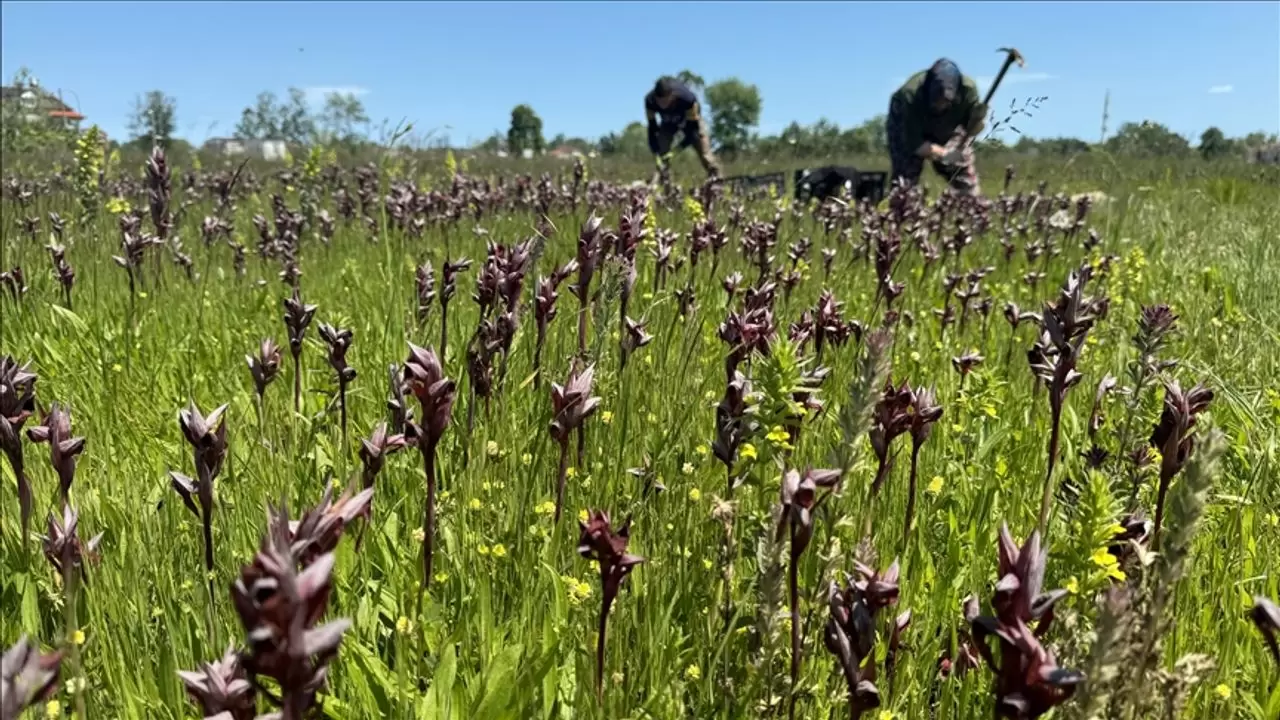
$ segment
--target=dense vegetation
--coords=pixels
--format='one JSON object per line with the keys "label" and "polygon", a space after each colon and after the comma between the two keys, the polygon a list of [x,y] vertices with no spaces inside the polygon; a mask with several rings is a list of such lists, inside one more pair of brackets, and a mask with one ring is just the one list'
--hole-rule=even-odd
{"label": "dense vegetation", "polygon": [[257,716],[483,718],[866,717],[1275,718],[1280,710],[1279,580],[1280,295],[1274,175],[1242,165],[1032,161],[983,169],[988,201],[900,190],[879,206],[727,195],[713,187],[629,187],[633,167],[601,162],[540,176],[393,156],[351,167],[318,149],[285,167],[176,167],[158,150],[141,167],[113,158],[88,134],[68,171],[6,177],[0,291],[0,435],[5,453],[0,518],[0,641],[17,649],[4,657],[4,718],[29,699],[47,716],[158,718]]}

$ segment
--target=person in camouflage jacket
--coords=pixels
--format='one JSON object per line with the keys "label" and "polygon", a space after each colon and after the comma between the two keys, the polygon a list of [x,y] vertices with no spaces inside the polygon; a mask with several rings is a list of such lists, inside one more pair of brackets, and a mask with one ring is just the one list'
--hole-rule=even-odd
{"label": "person in camouflage jacket", "polygon": [[671,146],[677,132],[684,135],[677,149],[694,147],[705,170],[712,177],[720,177],[720,167],[711,150],[706,126],[700,111],[700,105],[696,95],[683,84],[673,78],[663,77],[657,81],[654,87],[645,97],[645,108],[648,124],[648,141],[651,152],[658,157],[659,163],[665,163],[672,150]]}
{"label": "person in camouflage jacket", "polygon": [[945,58],[937,60],[929,69],[914,74],[892,95],[886,126],[888,146],[892,164],[891,181],[918,184],[926,160],[930,161],[937,173],[946,179],[953,190],[972,195],[980,193],[971,142],[983,128],[987,110],[972,79],[962,74],[954,62]]}

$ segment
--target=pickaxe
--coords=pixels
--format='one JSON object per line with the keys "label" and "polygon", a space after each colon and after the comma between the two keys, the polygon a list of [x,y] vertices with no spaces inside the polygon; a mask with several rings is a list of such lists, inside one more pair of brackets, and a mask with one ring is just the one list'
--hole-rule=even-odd
{"label": "pickaxe", "polygon": [[[1000,70],[994,79],[983,100],[983,106],[988,108],[995,92],[1011,65],[1016,62],[1020,68],[1025,67],[1024,58],[1016,48],[1002,47],[997,50],[1007,54]],[[960,132],[954,147],[961,147],[968,141],[967,132]]]}

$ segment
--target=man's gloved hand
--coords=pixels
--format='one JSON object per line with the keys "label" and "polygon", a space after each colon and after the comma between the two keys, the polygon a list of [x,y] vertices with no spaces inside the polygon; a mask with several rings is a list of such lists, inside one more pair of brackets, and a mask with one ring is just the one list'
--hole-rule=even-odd
{"label": "man's gloved hand", "polygon": [[940,159],[941,163],[948,166],[957,166],[965,164],[965,154],[962,148],[957,146],[947,147],[946,151]]}

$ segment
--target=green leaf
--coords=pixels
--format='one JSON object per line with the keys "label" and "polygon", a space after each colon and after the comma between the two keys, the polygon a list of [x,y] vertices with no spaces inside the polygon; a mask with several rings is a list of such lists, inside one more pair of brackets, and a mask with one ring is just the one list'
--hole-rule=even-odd
{"label": "green leaf", "polygon": [[89,330],[87,323],[74,312],[61,306],[55,304],[50,306],[54,313],[72,324],[80,333],[87,333]]}
{"label": "green leaf", "polygon": [[456,653],[453,643],[448,643],[447,650],[443,650],[426,696],[426,706],[429,712],[428,717],[445,719],[451,717],[452,691],[456,674]]}
{"label": "green leaf", "polygon": [[21,574],[16,576],[17,581],[22,585],[22,605],[21,612],[22,624],[25,632],[32,637],[39,637],[40,621],[38,588],[29,575]]}
{"label": "green leaf", "polygon": [[395,694],[396,686],[386,666],[362,643],[353,643],[343,646],[344,654],[353,659],[363,672],[357,680],[363,683],[378,706],[380,716],[391,717],[393,707],[390,698]]}
{"label": "green leaf", "polygon": [[523,649],[521,644],[506,646],[494,660],[486,675],[484,696],[471,716],[476,720],[496,720],[509,716],[509,707],[515,696],[515,674]]}

